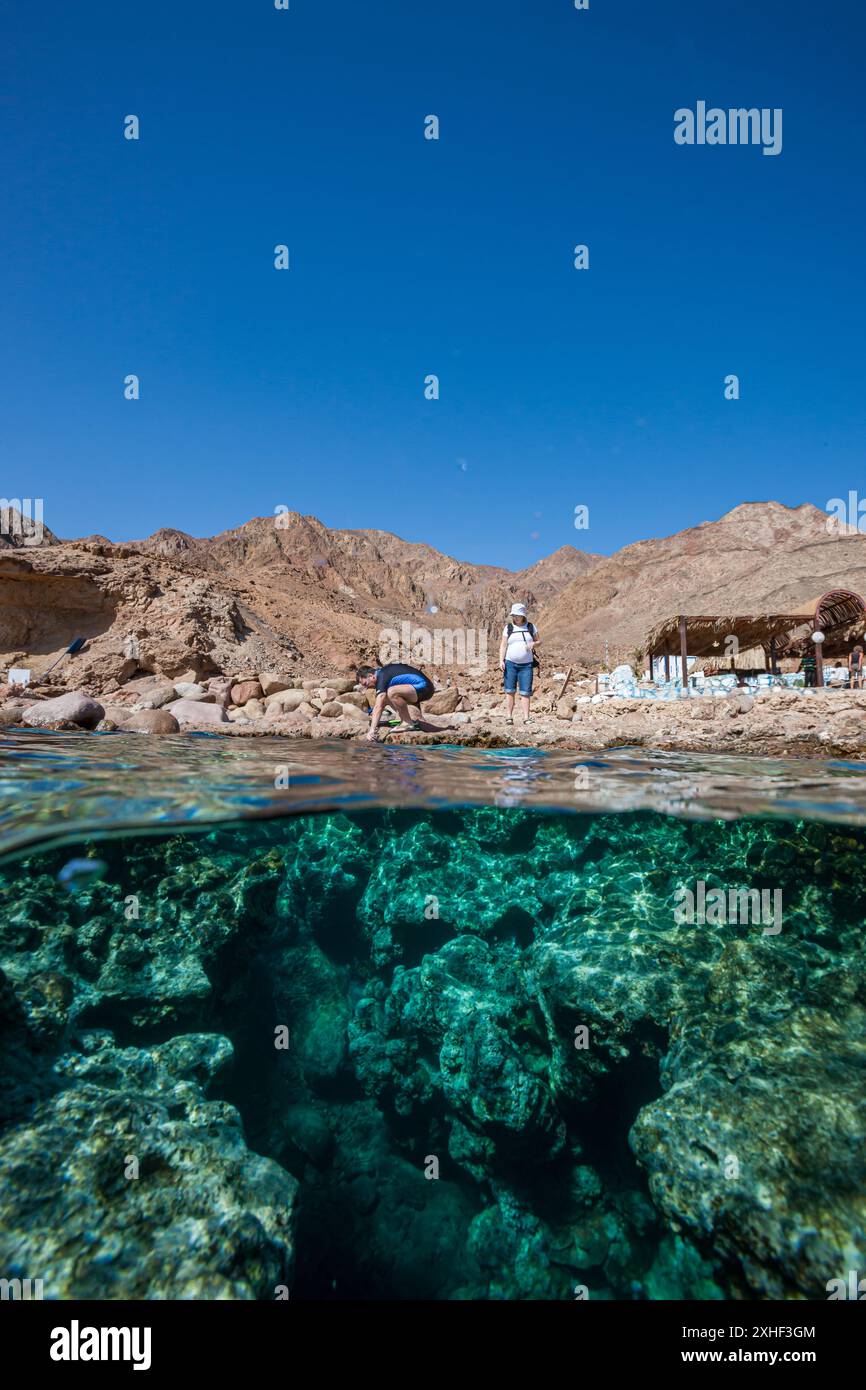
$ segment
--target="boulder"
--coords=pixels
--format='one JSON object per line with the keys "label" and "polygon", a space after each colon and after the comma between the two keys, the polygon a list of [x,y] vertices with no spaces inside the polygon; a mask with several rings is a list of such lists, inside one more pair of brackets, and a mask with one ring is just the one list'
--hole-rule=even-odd
{"label": "boulder", "polygon": [[265,706],[260,698],[250,698],[241,707],[245,716],[249,719],[259,719],[263,717],[266,711]]}
{"label": "boulder", "polygon": [[167,734],[179,732],[180,724],[172,713],[164,709],[143,710],[126,718],[120,726],[124,730],[158,734]]}
{"label": "boulder", "polygon": [[366,726],[368,722],[368,714],[357,706],[353,704],[343,702],[340,707],[342,715],[351,722],[355,722],[362,726]]}
{"label": "boulder", "polygon": [[299,708],[306,700],[306,692],[294,689],[289,689],[265,697],[264,702],[267,709],[274,707],[289,711]]}
{"label": "boulder", "polygon": [[[333,718],[340,717],[343,713],[343,708],[341,704],[335,700],[332,700],[324,702],[319,713],[321,718]],[[350,706],[349,708],[355,708]]]}
{"label": "boulder", "polygon": [[213,695],[215,703],[225,708],[231,703],[231,699],[232,681],[225,677],[218,677],[210,679],[207,683],[208,694]]}
{"label": "boulder", "polygon": [[125,705],[114,703],[106,702],[103,706],[103,721],[109,721],[113,723],[117,726],[124,724],[130,717],[131,712],[129,707]]}
{"label": "boulder", "polygon": [[292,688],[293,684],[292,678],[279,676],[273,673],[267,672],[259,673],[258,679],[264,696],[272,695]]}
{"label": "boulder", "polygon": [[191,728],[212,728],[229,723],[224,710],[215,704],[182,698],[167,707],[182,729]]}
{"label": "boulder", "polygon": [[341,703],[345,705],[350,704],[355,706],[362,711],[368,710],[371,706],[371,701],[368,697],[366,692],[352,690],[340,694]]}
{"label": "boulder", "polygon": [[336,692],[329,687],[317,687],[312,693],[313,699],[321,705],[332,702],[336,699]]}
{"label": "boulder", "polygon": [[207,698],[208,692],[204,686],[196,682],[179,681],[174,683],[174,689],[178,697],[189,700],[201,700]]}
{"label": "boulder", "polygon": [[79,690],[50,699],[26,707],[22,723],[39,726],[43,726],[61,721],[67,721],[76,726],[91,729],[95,728],[104,716],[103,706]]}
{"label": "boulder", "polygon": [[462,697],[456,687],[451,687],[436,692],[429,700],[424,702],[424,712],[434,715],[447,714],[455,712],[460,704]]}
{"label": "boulder", "polygon": [[236,706],[245,707],[250,700],[261,700],[264,692],[258,680],[244,680],[231,687],[231,700]]}
{"label": "boulder", "polygon": [[175,688],[170,682],[160,682],[147,691],[146,699],[153,709],[159,709],[175,700],[177,696]]}
{"label": "boulder", "polygon": [[0,728],[9,727],[21,723],[21,710],[15,707],[8,706],[0,709]]}
{"label": "boulder", "polygon": [[562,697],[557,701],[555,711],[557,719],[571,720],[573,712],[573,701],[571,697]]}
{"label": "boulder", "polygon": [[343,695],[354,690],[355,682],[353,678],[347,677],[338,677],[333,679],[329,679],[324,683],[328,689],[332,690],[338,695]]}

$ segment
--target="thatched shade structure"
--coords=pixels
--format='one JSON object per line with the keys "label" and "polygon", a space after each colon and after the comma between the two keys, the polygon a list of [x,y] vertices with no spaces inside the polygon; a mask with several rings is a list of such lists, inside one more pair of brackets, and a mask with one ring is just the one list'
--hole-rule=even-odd
{"label": "thatched shade structure", "polygon": [[[683,674],[686,670],[687,655],[699,658],[724,657],[726,638],[735,637],[738,652],[761,647],[772,661],[777,656],[802,656],[813,647],[811,633],[820,629],[825,635],[824,651],[830,655],[843,654],[866,627],[866,601],[852,590],[832,590],[792,612],[745,615],[697,616],[677,615],[654,626],[646,636],[646,649],[651,669],[655,657],[681,656]],[[818,668],[822,666],[822,651],[817,649]]]}

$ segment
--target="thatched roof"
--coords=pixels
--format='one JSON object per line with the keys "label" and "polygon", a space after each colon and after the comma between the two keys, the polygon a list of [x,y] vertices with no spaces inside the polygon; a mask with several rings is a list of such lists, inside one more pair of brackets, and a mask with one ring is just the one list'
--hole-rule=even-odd
{"label": "thatched roof", "polygon": [[[688,655],[697,657],[725,656],[725,641],[732,636],[736,638],[740,650],[766,646],[772,638],[781,638],[803,619],[785,615],[686,616],[686,639]],[[655,655],[680,655],[680,632],[679,617],[675,616],[658,624],[647,634],[646,651]]]}
{"label": "thatched roof", "polygon": [[[697,658],[724,657],[726,638],[736,637],[739,652],[754,648],[768,648],[771,640],[775,639],[777,653],[791,655],[804,641],[811,643],[811,632],[819,628],[829,637],[824,649],[829,653],[841,641],[854,640],[850,635],[856,628],[862,633],[866,619],[866,601],[853,591],[834,590],[804,604],[793,612],[744,615],[685,615],[687,653]],[[680,614],[655,625],[647,635],[645,647],[648,655],[680,655]]]}

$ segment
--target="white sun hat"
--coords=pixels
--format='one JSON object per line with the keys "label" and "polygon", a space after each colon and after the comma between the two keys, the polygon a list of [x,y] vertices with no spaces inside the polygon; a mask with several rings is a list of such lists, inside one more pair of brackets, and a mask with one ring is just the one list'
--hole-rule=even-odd
{"label": "white sun hat", "polygon": [[510,615],[526,616],[526,606],[520,603],[515,603],[511,606]]}

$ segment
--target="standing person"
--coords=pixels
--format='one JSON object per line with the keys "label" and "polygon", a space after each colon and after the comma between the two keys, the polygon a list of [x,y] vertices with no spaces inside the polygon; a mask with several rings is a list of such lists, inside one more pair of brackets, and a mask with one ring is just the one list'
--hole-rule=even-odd
{"label": "standing person", "polygon": [[850,678],[850,688],[855,689],[862,688],[864,648],[858,644],[854,646],[848,658],[848,667]]}
{"label": "standing person", "polygon": [[806,688],[817,688],[817,667],[816,658],[813,651],[804,655],[797,670],[804,673],[804,683]]}
{"label": "standing person", "polygon": [[[379,724],[386,705],[390,704],[402,720],[404,728],[414,731],[437,732],[441,731],[439,727],[425,722],[420,718],[422,702],[430,698],[435,692],[435,688],[425,673],[412,666],[400,663],[391,663],[381,667],[361,666],[356,671],[357,682],[364,689],[377,689],[367,739],[377,742]],[[413,707],[417,712],[417,716],[413,714]]]}
{"label": "standing person", "polygon": [[504,674],[503,687],[506,694],[507,715],[506,722],[512,725],[515,695],[519,688],[525,723],[531,721],[530,702],[532,691],[534,667],[538,665],[535,651],[540,641],[536,627],[527,619],[525,604],[515,603],[511,608],[508,622],[503,630],[499,654],[500,667]]}

